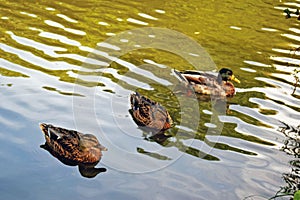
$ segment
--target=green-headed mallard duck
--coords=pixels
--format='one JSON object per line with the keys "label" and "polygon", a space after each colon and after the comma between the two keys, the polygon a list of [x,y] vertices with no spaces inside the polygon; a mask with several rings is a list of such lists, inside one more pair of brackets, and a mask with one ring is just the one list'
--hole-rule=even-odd
{"label": "green-headed mallard duck", "polygon": [[50,124],[41,123],[40,126],[41,129],[44,134],[46,140],[45,144],[41,146],[43,148],[47,150],[54,156],[66,164],[71,165],[77,165],[82,164],[94,166],[99,162],[102,156],[102,151],[108,150],[100,144],[95,136],[91,134],[84,134],[73,130],[69,130],[62,128],[54,126]]}
{"label": "green-headed mallard duck", "polygon": [[192,87],[195,92],[199,94],[211,95],[217,97],[229,97],[234,95],[235,94],[235,90],[234,85],[229,81],[231,80],[240,83],[240,82],[233,74],[232,70],[231,70],[227,68],[223,68],[219,71],[218,75],[214,75],[210,73],[190,70],[185,71],[181,72],[174,69],[173,71],[177,78],[187,86]]}
{"label": "green-headed mallard duck", "polygon": [[130,112],[134,120],[137,124],[138,126],[159,131],[164,131],[168,129],[173,126],[173,121],[167,110],[161,105],[160,104],[141,95],[137,92],[132,94],[131,94],[130,98],[131,108]]}

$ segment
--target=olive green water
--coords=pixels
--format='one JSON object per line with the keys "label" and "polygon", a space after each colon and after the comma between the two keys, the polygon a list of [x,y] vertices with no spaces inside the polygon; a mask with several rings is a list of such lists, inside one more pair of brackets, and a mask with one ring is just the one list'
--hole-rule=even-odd
{"label": "olive green water", "polygon": [[[293,72],[299,65],[299,22],[294,14],[291,19],[286,19],[283,10],[289,8],[294,12],[298,6],[297,1],[189,1],[39,1],[35,2],[13,1],[0,1],[0,97],[0,160],[0,199],[194,199],[270,199],[287,184],[282,175],[291,172],[290,161],[296,158],[282,151],[286,138],[278,129],[281,121],[297,127],[300,123],[300,90],[294,86],[295,80]],[[91,179],[82,177],[76,167],[65,165],[39,147],[45,142],[38,124],[44,122],[96,135],[103,145],[108,148],[98,166],[108,170]],[[236,95],[226,101],[188,98],[175,93],[176,79],[171,73],[171,69],[210,69],[230,67],[241,81],[236,87]],[[171,137],[152,140],[150,134],[138,129],[129,114],[129,93],[137,91],[163,104],[169,111],[176,125],[167,132]],[[210,64],[206,64],[206,56],[195,54],[203,49],[210,57]],[[199,45],[196,49],[190,46],[190,42]]]}

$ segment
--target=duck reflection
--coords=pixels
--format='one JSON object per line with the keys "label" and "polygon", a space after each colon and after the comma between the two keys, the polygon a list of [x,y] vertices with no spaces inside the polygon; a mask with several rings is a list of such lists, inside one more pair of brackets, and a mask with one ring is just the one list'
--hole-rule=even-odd
{"label": "duck reflection", "polygon": [[144,136],[145,140],[151,141],[151,142],[153,141],[161,145],[166,146],[168,142],[168,138],[172,137],[172,135],[165,134],[167,133],[165,132],[159,132],[154,134],[150,132],[151,133],[147,132],[144,132]]}
{"label": "duck reflection", "polygon": [[85,134],[72,130],[68,130],[63,128],[52,126],[54,125],[48,124],[43,123],[39,125],[41,129],[44,134],[46,140],[45,144],[41,145],[40,147],[48,151],[52,155],[62,162],[62,163],[70,166],[74,166],[78,165],[79,171],[82,176],[88,178],[93,178],[98,174],[107,170],[104,168],[94,168],[99,162],[102,156],[102,152],[108,149],[102,146],[94,135],[90,134]]}

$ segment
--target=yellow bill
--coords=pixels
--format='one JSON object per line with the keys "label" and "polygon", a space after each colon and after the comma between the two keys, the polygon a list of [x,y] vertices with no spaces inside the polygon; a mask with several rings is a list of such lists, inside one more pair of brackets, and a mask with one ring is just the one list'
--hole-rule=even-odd
{"label": "yellow bill", "polygon": [[240,79],[239,81],[233,74],[230,79],[230,80],[234,81],[238,83],[240,83]]}

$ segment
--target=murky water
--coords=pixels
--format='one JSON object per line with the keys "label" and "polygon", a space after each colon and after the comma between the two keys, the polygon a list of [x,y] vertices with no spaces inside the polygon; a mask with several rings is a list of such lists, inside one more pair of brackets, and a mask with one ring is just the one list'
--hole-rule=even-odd
{"label": "murky water", "polygon": [[[40,1],[32,3],[21,1],[0,1],[0,50],[1,54],[0,63],[0,142],[1,146],[0,157],[0,189],[1,199],[196,199],[267,199],[273,197],[286,184],[282,175],[291,172],[290,162],[295,157],[280,150],[286,141],[286,136],[277,130],[282,121],[297,127],[300,120],[300,90],[295,87],[295,69],[299,69],[299,22],[296,15],[286,20],[283,10],[287,8],[294,12],[299,6],[298,1],[283,2],[257,1],[250,0],[241,2],[231,1],[119,1]],[[98,166],[108,170],[91,179],[83,178],[76,167],[64,165],[39,146],[45,142],[38,125],[41,121],[95,135],[108,149]],[[219,68],[230,66],[242,83],[236,85],[237,94],[225,102],[188,98],[175,93],[176,80],[170,69],[196,69],[211,70],[215,67]],[[135,90],[163,104],[169,111],[176,125],[166,133],[173,136],[153,141],[149,134],[138,128],[129,115],[129,94]]]}

